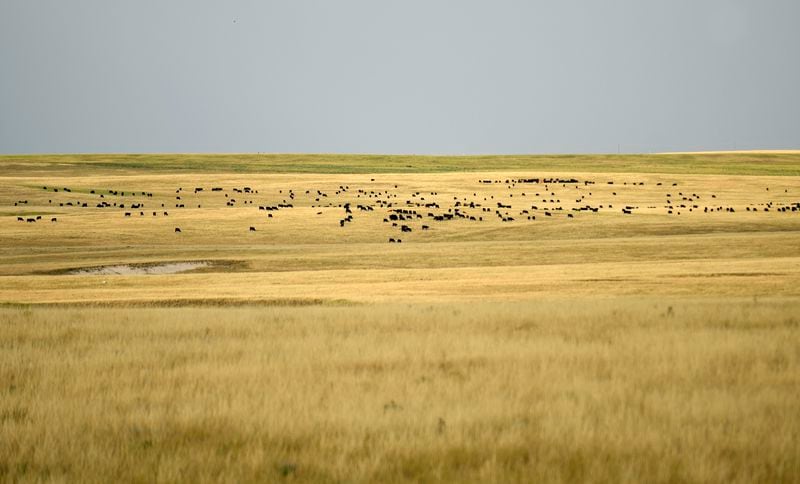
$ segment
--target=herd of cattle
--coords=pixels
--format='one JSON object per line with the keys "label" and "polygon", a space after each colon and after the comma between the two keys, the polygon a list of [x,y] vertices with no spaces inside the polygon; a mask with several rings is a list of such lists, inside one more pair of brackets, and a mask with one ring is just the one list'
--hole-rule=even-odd
{"label": "herd of cattle", "polygon": [[[171,194],[111,189],[90,189],[75,193],[68,187],[41,186],[41,190],[52,194],[47,201],[49,207],[118,211],[124,217],[168,217],[168,209],[180,210],[225,207],[249,207],[266,212],[266,219],[272,219],[274,212],[292,209],[296,206],[311,207],[319,216],[331,209],[342,210],[338,225],[343,228],[353,222],[357,213],[381,212],[382,222],[400,233],[387,239],[391,243],[402,243],[401,234],[431,230],[438,224],[459,220],[480,223],[495,219],[503,224],[560,217],[570,220],[583,213],[611,212],[626,216],[644,212],[675,216],[691,212],[718,212],[735,213],[737,209],[749,212],[800,212],[800,202],[787,201],[788,189],[784,189],[780,200],[762,200],[756,203],[723,204],[714,193],[684,192],[678,183],[654,183],[660,201],[637,194],[628,200],[651,200],[645,204],[625,200],[632,190],[646,186],[644,181],[624,182],[532,177],[528,178],[480,179],[472,193],[464,191],[442,195],[437,191],[412,191],[403,193],[398,187],[381,189],[358,188],[342,185],[330,190],[314,189],[302,190],[280,189],[271,196],[260,195],[258,190],[251,187],[196,187],[186,190],[180,186]],[[41,215],[16,217],[19,222],[34,223],[42,219]],[[17,200],[13,206],[22,207],[28,205],[28,200]],[[249,225],[248,232],[257,232],[256,226]],[[480,187],[495,184],[488,192]],[[182,233],[181,227],[174,227],[175,233]],[[57,217],[51,217],[51,223],[59,222]],[[602,192],[602,197],[596,197],[594,192]],[[270,203],[258,202],[270,198]]]}

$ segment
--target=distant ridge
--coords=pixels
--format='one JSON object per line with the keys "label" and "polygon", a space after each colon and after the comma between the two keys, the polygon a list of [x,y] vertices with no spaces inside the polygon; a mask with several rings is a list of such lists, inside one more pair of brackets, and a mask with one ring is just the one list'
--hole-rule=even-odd
{"label": "distant ridge", "polygon": [[796,150],[734,150],[712,151],[684,151],[662,152],[652,153],[658,155],[683,155],[720,154],[800,154],[800,150],[794,149]]}

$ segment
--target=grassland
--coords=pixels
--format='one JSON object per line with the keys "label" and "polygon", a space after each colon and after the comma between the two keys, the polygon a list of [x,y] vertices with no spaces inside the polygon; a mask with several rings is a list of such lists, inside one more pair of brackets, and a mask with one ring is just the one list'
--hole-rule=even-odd
{"label": "grassland", "polygon": [[0,341],[3,351],[0,452],[4,477],[54,480],[168,482],[245,481],[394,482],[400,481],[651,482],[793,482],[799,473],[797,396],[800,340],[797,302],[617,298],[593,301],[568,299],[498,305],[485,303],[330,307],[166,308],[0,308],[3,323]]}
{"label": "grassland", "polygon": [[[7,481],[165,482],[188,481],[414,482],[423,481],[622,482],[797,482],[800,471],[800,318],[800,211],[800,153],[745,153],[575,157],[442,157],[298,155],[74,155],[0,157],[0,479]],[[177,275],[75,275],[72,270],[118,264],[149,264],[205,260],[209,266]],[[420,212],[394,226],[387,217],[399,209]],[[438,222],[430,214],[467,214]],[[353,206],[352,221],[342,222],[347,202]],[[258,207],[292,204],[268,213]],[[540,183],[512,182],[537,177]]]}
{"label": "grassland", "polygon": [[425,173],[522,170],[526,171],[701,174],[800,176],[800,152],[781,152],[688,153],[660,154],[538,155],[431,156],[419,155],[402,155],[274,154],[64,154],[42,155],[0,155],[0,164],[7,173],[26,174],[30,173],[68,175],[81,171],[96,175],[156,173],[293,173],[316,174]]}

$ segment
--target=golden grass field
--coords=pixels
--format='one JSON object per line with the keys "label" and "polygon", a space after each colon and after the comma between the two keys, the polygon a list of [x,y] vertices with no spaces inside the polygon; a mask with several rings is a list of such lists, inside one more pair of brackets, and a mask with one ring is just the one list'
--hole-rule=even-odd
{"label": "golden grass field", "polygon": [[[383,157],[303,155],[138,155],[0,156],[0,479],[5,481],[274,482],[799,482],[800,470],[800,152],[574,157]],[[116,265],[140,266],[201,261],[207,266],[178,274],[77,274],[72,271]]]}

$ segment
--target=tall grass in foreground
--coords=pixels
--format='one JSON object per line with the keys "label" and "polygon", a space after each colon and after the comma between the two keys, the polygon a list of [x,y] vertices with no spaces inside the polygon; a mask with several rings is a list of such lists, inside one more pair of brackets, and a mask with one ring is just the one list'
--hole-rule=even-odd
{"label": "tall grass in foreground", "polygon": [[86,482],[355,481],[702,482],[796,482],[800,477],[800,301],[708,301],[637,299],[581,300],[508,304],[194,308],[0,308],[0,479],[7,481],[65,480]]}

